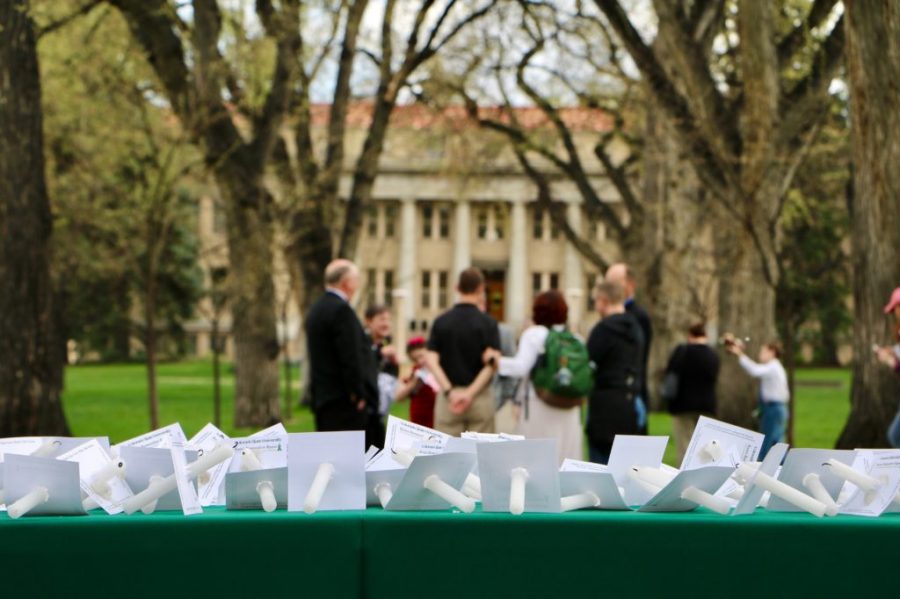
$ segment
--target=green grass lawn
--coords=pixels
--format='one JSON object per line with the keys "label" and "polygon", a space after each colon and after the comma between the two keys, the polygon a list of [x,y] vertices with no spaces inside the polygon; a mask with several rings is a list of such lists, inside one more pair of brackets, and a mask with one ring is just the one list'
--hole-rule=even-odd
{"label": "green grass lawn", "polygon": [[[149,430],[149,414],[146,396],[146,373],[143,364],[78,365],[67,369],[63,404],[74,435],[106,435],[115,443]],[[849,412],[849,371],[806,369],[798,372],[795,430],[797,447],[833,447]],[[189,437],[213,418],[212,391],[212,367],[210,361],[186,361],[176,363],[162,364],[158,367],[159,409],[161,425],[179,421]],[[252,433],[253,429],[236,429],[233,425],[233,399],[234,381],[230,367],[223,366],[222,389],[222,428],[226,433],[237,436]],[[294,407],[292,419],[285,423],[289,431],[301,432],[314,430],[312,416],[307,408]],[[650,434],[669,435],[672,429],[668,414],[655,413],[650,415]],[[393,413],[401,417],[407,417],[408,403],[394,405]],[[674,464],[674,444],[670,442],[666,457],[666,463]],[[831,382],[836,386],[810,386],[810,382]],[[294,396],[298,394],[299,384],[294,371]]]}

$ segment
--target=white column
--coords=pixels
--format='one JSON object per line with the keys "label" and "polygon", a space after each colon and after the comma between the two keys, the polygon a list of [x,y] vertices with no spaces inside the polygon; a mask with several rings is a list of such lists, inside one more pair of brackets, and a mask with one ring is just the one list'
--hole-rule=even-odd
{"label": "white column", "polygon": [[398,318],[401,322],[396,323],[396,328],[404,327],[404,332],[415,315],[416,259],[417,248],[416,211],[416,204],[414,198],[406,198],[401,201],[399,256],[395,289],[402,290],[405,301],[401,302],[401,310],[397,311]]}
{"label": "white column", "polygon": [[506,307],[505,312],[507,323],[517,331],[524,323],[527,315],[527,300],[530,296],[528,289],[528,277],[526,203],[521,200],[513,200],[511,208],[509,234],[510,235],[509,266],[507,277],[505,294],[506,298]]}
{"label": "white column", "polygon": [[460,273],[471,265],[471,248],[470,241],[471,223],[470,206],[469,201],[460,199],[455,204],[455,241],[453,263],[453,272],[451,278],[451,284],[455,284],[456,279]]}
{"label": "white column", "polygon": [[[585,302],[584,277],[581,258],[578,252],[572,244],[566,241],[565,250],[563,282],[567,304],[570,326],[577,329],[581,321]],[[582,224],[581,206],[577,203],[568,203],[566,211],[566,216],[568,223],[576,233],[581,234]]]}

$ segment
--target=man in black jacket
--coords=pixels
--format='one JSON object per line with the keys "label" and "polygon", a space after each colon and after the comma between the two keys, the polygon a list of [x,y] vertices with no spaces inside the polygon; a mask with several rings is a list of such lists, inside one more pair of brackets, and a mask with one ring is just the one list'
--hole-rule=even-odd
{"label": "man in black jacket", "polygon": [[651,404],[647,380],[650,349],[652,341],[652,328],[650,316],[646,310],[635,301],[636,283],[636,278],[633,270],[626,263],[617,263],[609,267],[605,276],[606,280],[617,283],[624,288],[625,296],[625,311],[634,316],[641,327],[644,341],[638,410],[642,412],[639,434],[648,434],[646,414]]}
{"label": "man in black jacket", "polygon": [[633,315],[627,313],[624,304],[624,289],[616,283],[602,280],[594,289],[595,307],[603,318],[592,330],[587,342],[589,357],[595,365],[595,385],[590,398],[586,428],[591,462],[607,464],[614,437],[618,434],[631,435],[638,434],[640,430],[637,410],[635,404],[640,392],[640,387],[643,350],[643,334],[639,324]]}
{"label": "man in black jacket", "polygon": [[309,363],[310,387],[317,431],[365,430],[366,434],[366,445],[382,446],[384,441],[384,429],[378,414],[377,370],[365,332],[350,303],[359,287],[359,271],[351,261],[340,259],[329,264],[325,272],[326,291],[310,309],[305,319]]}

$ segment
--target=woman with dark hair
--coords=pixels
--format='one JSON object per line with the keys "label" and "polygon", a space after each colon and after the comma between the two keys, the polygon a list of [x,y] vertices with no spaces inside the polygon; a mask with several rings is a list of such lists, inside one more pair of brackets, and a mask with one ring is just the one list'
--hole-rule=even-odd
{"label": "woman with dark hair", "polygon": [[426,356],[427,352],[426,341],[423,337],[414,337],[407,342],[407,354],[413,365],[412,373],[398,384],[395,394],[395,399],[399,402],[409,397],[410,401],[409,417],[410,421],[430,428],[434,428],[434,413],[435,401],[439,390],[439,386],[433,375],[428,371]]}
{"label": "woman with dark hair", "polygon": [[485,356],[497,360],[499,374],[503,376],[518,377],[522,379],[516,394],[518,403],[522,406],[518,422],[518,433],[528,438],[556,438],[558,442],[558,456],[561,463],[565,458],[582,459],[582,440],[579,405],[563,408],[553,406],[540,399],[530,380],[530,375],[544,351],[546,341],[551,328],[565,329],[568,313],[568,307],[562,294],[554,289],[540,294],[535,298],[532,308],[532,319],[533,325],[524,330],[520,338],[517,353],[512,357],[502,357],[498,351]]}

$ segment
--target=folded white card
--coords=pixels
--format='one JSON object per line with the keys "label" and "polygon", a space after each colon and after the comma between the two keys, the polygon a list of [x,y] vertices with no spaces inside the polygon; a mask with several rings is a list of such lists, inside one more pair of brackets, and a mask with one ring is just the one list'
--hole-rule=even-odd
{"label": "folded white card", "polygon": [[698,504],[683,497],[686,488],[693,487],[711,495],[725,482],[734,471],[731,467],[708,466],[702,468],[678,472],[674,479],[640,507],[638,511],[643,512],[680,512],[691,511],[697,508]]}
{"label": "folded white card", "polygon": [[[745,486],[745,491],[732,513],[733,516],[753,513],[756,509],[766,491],[753,483],[757,475],[750,479]],[[775,476],[788,450],[789,446],[784,443],[776,443],[769,450],[763,461],[756,472],[771,476]]]}
{"label": "folded white card", "polygon": [[592,509],[602,510],[626,510],[631,509],[625,502],[611,473],[607,472],[573,469],[560,471],[559,476],[561,497],[565,497],[587,492],[591,492],[600,499],[600,503]]}
{"label": "folded white card", "polygon": [[366,509],[366,489],[364,431],[344,431],[340,432],[296,433],[288,435],[288,511],[303,511],[306,499],[320,466],[327,463],[333,465],[333,473],[317,506],[317,511]]}
{"label": "folded white card", "polygon": [[171,447],[172,440],[188,442],[180,423],[176,422],[167,426],[143,434],[120,443],[116,445],[117,448],[128,447],[144,447],[167,448]]}
{"label": "folded white card", "polygon": [[618,485],[624,489],[624,501],[631,506],[643,505],[653,494],[635,482],[629,475],[630,470],[636,466],[655,468],[660,468],[668,441],[668,436],[616,435],[611,450],[608,468],[609,472],[613,474]]}
{"label": "folded white card", "polygon": [[134,494],[125,480],[115,476],[106,481],[109,491],[108,495],[98,494],[93,485],[94,479],[113,459],[95,438],[61,455],[57,459],[75,462],[79,463],[80,483],[82,492],[100,506],[103,510],[112,515],[122,512],[121,502]]}
{"label": "folded white card", "polygon": [[11,454],[6,456],[3,474],[3,487],[7,508],[23,497],[39,487],[45,488],[48,493],[48,500],[31,508],[27,515],[76,515],[85,514],[82,504],[79,476],[79,466],[77,462],[63,461],[55,459]]}
{"label": "folded white card", "polygon": [[228,510],[258,510],[263,508],[258,488],[261,483],[269,482],[272,486],[278,509],[286,509],[288,502],[288,471],[286,467],[279,468],[240,472],[234,472],[227,475],[225,484],[227,501],[226,505]]}
{"label": "folded white card", "polygon": [[[201,506],[225,505],[223,487],[226,474],[228,470],[229,460],[218,464],[209,470],[207,476],[201,477],[198,481],[198,494]],[[227,443],[231,440],[226,434],[211,423],[205,426],[188,441],[186,448],[195,451],[201,456],[205,453],[211,451],[221,443]]]}
{"label": "folded white card", "polygon": [[434,510],[445,510],[451,507],[450,503],[425,487],[425,480],[434,475],[454,489],[460,490],[466,477],[473,467],[476,457],[470,453],[445,453],[435,455],[419,456],[414,459],[408,469],[403,471],[403,475],[385,509],[391,511],[413,510],[417,511]]}
{"label": "folded white card", "polygon": [[687,470],[709,466],[726,466],[734,468],[742,463],[756,461],[764,439],[763,434],[720,421],[704,416],[700,416],[682,462],[680,469]]}
{"label": "folded white card", "polygon": [[885,512],[892,504],[900,491],[900,450],[860,450],[858,453],[860,461],[854,464],[855,469],[861,464],[864,473],[876,479],[880,482],[879,488],[871,494],[865,492],[861,489],[857,489],[850,500],[840,509],[840,513],[861,516],[876,517]]}
{"label": "folded white card", "polygon": [[525,484],[524,512],[557,512],[561,510],[558,465],[557,443],[555,439],[534,440],[511,441],[500,443],[479,443],[477,447],[478,468],[481,480],[482,509],[487,512],[510,512],[512,470],[522,468],[527,471],[527,480]]}

